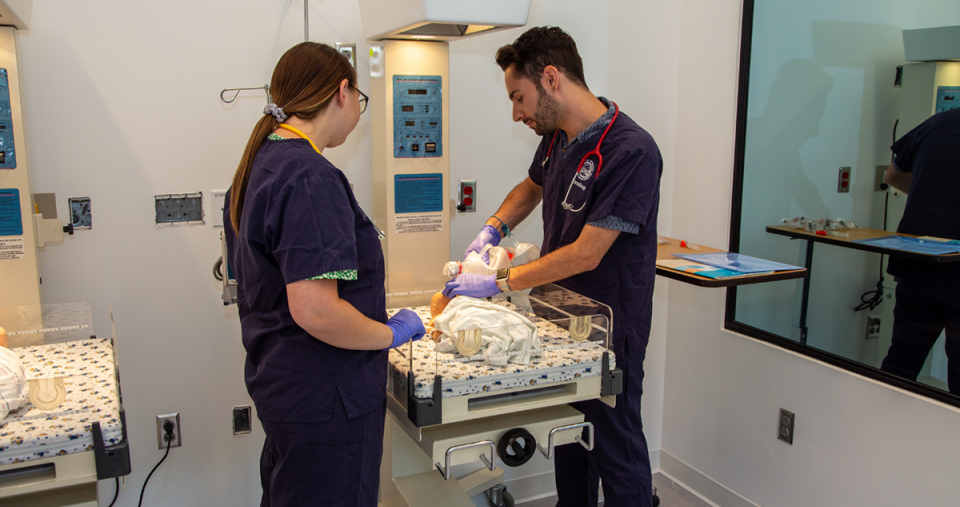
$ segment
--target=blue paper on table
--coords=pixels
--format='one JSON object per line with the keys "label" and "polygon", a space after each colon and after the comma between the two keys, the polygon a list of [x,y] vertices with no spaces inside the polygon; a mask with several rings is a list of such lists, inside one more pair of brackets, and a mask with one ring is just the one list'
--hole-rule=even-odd
{"label": "blue paper on table", "polygon": [[745,274],[770,272],[777,271],[798,270],[804,268],[796,266],[756,258],[736,253],[726,252],[716,252],[712,253],[690,254],[673,254],[673,256],[700,263]]}
{"label": "blue paper on table", "polygon": [[890,236],[854,241],[856,243],[866,244],[877,247],[894,249],[899,250],[930,255],[943,255],[955,253],[960,253],[960,245],[943,241],[929,240],[892,235]]}

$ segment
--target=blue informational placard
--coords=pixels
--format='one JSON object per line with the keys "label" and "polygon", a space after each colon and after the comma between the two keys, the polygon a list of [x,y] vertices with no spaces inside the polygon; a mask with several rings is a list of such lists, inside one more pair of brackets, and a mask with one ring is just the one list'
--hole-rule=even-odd
{"label": "blue informational placard", "polygon": [[19,236],[23,235],[23,228],[20,204],[20,198],[19,189],[0,189],[0,236]]}
{"label": "blue informational placard", "polygon": [[936,108],[935,112],[939,113],[950,110],[960,108],[960,87],[954,86],[940,86],[938,88]]}
{"label": "blue informational placard", "polygon": [[393,79],[394,107],[393,115],[394,131],[394,158],[442,157],[442,83],[441,76],[412,75],[395,75]]}
{"label": "blue informational placard", "polygon": [[803,269],[802,267],[785,264],[752,257],[736,253],[726,252],[716,252],[714,253],[690,254],[673,254],[673,256],[700,263],[724,269],[746,274],[780,271],[797,270]]}
{"label": "blue informational placard", "polygon": [[417,174],[395,175],[394,187],[395,214],[410,213],[439,212],[443,211],[443,176],[441,172],[432,174]]}
{"label": "blue informational placard", "polygon": [[953,243],[944,242],[932,240],[922,240],[917,238],[905,237],[893,235],[884,237],[854,241],[857,243],[868,244],[872,246],[899,250],[930,255],[944,255],[956,253],[960,253],[960,245]]}
{"label": "blue informational placard", "polygon": [[15,149],[11,105],[9,90],[8,74],[6,69],[0,67],[0,169],[14,169],[17,167]]}

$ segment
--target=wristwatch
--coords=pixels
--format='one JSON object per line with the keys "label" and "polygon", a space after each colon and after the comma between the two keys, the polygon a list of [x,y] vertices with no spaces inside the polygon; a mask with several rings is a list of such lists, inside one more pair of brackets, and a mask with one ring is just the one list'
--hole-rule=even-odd
{"label": "wristwatch", "polygon": [[507,268],[497,270],[496,278],[496,282],[498,289],[502,292],[508,292],[511,290],[508,284],[509,274],[510,268]]}

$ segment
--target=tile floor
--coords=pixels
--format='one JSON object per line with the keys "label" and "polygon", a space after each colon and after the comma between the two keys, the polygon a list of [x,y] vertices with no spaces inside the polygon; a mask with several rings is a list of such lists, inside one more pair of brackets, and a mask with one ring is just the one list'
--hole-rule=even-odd
{"label": "tile floor", "polygon": [[[657,487],[660,500],[661,507],[709,507],[710,504],[705,502],[695,495],[661,474],[658,473],[653,475],[653,483]],[[554,496],[520,504],[516,507],[554,507],[558,498]]]}

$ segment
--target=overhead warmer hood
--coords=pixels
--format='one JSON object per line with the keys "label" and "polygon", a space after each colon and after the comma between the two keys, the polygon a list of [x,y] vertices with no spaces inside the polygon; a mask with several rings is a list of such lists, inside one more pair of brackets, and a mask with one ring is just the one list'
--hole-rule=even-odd
{"label": "overhead warmer hood", "polygon": [[531,0],[359,0],[365,38],[372,41],[381,40],[422,40],[453,41],[476,35],[523,26],[527,23]]}

